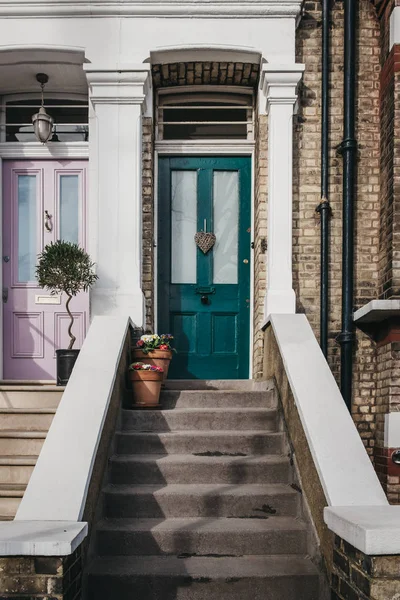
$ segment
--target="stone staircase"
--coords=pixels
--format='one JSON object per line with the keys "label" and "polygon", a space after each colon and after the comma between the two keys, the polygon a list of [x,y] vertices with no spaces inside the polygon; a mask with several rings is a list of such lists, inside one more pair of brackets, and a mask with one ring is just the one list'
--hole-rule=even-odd
{"label": "stone staircase", "polygon": [[0,383],[0,521],[13,520],[45,439],[64,389],[55,385],[50,382],[41,384],[34,382],[4,382]]}
{"label": "stone staircase", "polygon": [[170,382],[162,395],[163,410],[122,410],[121,429],[115,433],[115,454],[110,457],[108,479],[103,491],[104,518],[98,522],[93,535],[94,554],[86,573],[87,600],[124,600],[135,598],[145,600],[319,600],[319,573],[308,556],[308,529],[301,515],[301,497],[297,486],[293,484],[293,468],[290,463],[287,443],[277,409],[276,393],[270,383],[259,384],[249,381]]}

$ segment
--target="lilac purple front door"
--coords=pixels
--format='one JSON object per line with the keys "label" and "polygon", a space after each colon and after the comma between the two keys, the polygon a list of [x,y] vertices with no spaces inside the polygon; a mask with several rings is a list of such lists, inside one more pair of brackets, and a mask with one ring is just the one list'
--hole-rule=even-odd
{"label": "lilac purple front door", "polygon": [[[48,291],[39,288],[35,276],[37,256],[46,244],[59,239],[75,242],[85,247],[86,239],[86,176],[87,162],[67,160],[51,161],[3,161],[3,238],[2,259],[3,281],[3,379],[34,380],[55,380],[55,349],[68,347],[68,316],[65,310],[65,298],[51,295]],[[80,348],[87,330],[89,302],[88,294],[81,294],[72,300],[71,307],[75,317],[74,333],[77,338],[74,348]]]}

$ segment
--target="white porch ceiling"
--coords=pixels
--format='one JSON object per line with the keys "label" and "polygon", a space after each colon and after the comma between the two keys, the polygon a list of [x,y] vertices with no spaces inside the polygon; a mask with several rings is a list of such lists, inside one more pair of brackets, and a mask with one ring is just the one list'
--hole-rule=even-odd
{"label": "white porch ceiling", "polygon": [[49,81],[44,90],[47,95],[52,92],[59,93],[87,94],[88,87],[82,65],[84,61],[84,52],[80,49],[72,50],[57,48],[14,48],[10,46],[0,51],[0,95],[19,93],[40,92],[40,87],[36,79],[36,74],[40,72],[46,73],[49,77]]}

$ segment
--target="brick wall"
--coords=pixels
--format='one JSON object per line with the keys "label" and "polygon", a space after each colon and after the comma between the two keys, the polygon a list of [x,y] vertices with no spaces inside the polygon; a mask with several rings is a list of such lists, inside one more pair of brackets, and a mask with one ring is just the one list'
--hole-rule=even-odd
{"label": "brick wall", "polygon": [[400,142],[397,138],[398,123],[400,114],[400,46],[394,46],[389,55],[383,67],[381,77],[381,99],[380,106],[382,134],[381,139],[381,203],[380,224],[381,228],[379,260],[379,297],[383,299],[400,297],[400,264],[398,260],[400,253],[400,209],[399,205],[400,199]]}
{"label": "brick wall", "polygon": [[332,600],[400,600],[400,557],[396,555],[392,556],[369,556],[356,549],[344,540],[335,535],[335,540],[333,553]]}
{"label": "brick wall", "polygon": [[0,557],[0,600],[42,599],[47,600],[80,600],[82,587],[82,556],[80,545],[72,555],[64,557]]}
{"label": "brick wall", "polygon": [[154,139],[153,120],[145,116],[142,121],[142,129],[143,133],[142,142],[142,159],[143,163],[142,180],[142,200],[143,214],[142,247],[143,256],[142,265],[142,288],[145,298],[146,315],[145,328],[149,332],[154,332],[154,226]]}
{"label": "brick wall", "polygon": [[[400,298],[400,141],[399,137],[400,99],[400,45],[389,48],[390,14],[396,2],[386,0],[378,6],[381,29],[380,117],[381,123],[380,164],[380,184],[381,188],[380,205],[379,274],[378,296],[382,299]],[[386,341],[378,345],[377,356],[376,445],[374,451],[375,467],[379,478],[390,502],[394,504],[400,503],[400,468],[392,462],[391,456],[394,449],[384,447],[384,419],[386,413],[397,412],[400,408],[400,344],[394,340],[389,331]]]}
{"label": "brick wall", "polygon": [[396,412],[400,410],[400,342],[392,342],[379,346],[378,344],[377,353],[377,387],[376,410],[376,445],[374,449],[375,468],[390,503],[395,504],[400,504],[400,466],[394,464],[391,458],[394,448],[386,448],[384,444],[384,434],[385,414],[392,412]]}
{"label": "brick wall", "polygon": [[[306,312],[315,333],[319,337],[320,288],[319,284],[320,242],[320,227],[314,211],[320,201],[320,147],[321,32],[321,15],[319,2],[305,1],[305,11],[297,33],[297,61],[306,65],[300,96],[299,120],[295,129],[293,269],[298,312]],[[357,68],[358,83],[356,96],[357,108],[357,136],[359,144],[358,171],[355,212],[355,309],[378,297],[379,200],[380,180],[379,144],[380,136],[379,109],[380,37],[379,23],[370,0],[362,0],[358,3],[359,15],[357,42],[358,63]],[[329,357],[329,362],[336,377],[339,378],[340,349],[335,339],[341,328],[342,183],[342,160],[337,154],[337,146],[341,143],[343,132],[343,2],[332,2],[330,101],[330,136],[329,145],[330,175],[329,198],[332,209],[330,245]],[[364,443],[372,456],[375,431],[376,360],[374,345],[364,334],[357,332],[354,369],[354,418]]]}
{"label": "brick wall", "polygon": [[236,85],[252,87],[257,85],[259,73],[259,65],[251,63],[219,62],[191,62],[187,63],[181,62],[182,63],[158,64],[152,66],[154,88],[177,86],[194,85]]}
{"label": "brick wall", "polygon": [[390,31],[389,22],[390,16],[394,7],[400,5],[400,0],[371,0],[371,3],[375,6],[376,12],[380,22],[381,32],[381,65],[383,66],[386,60],[389,53],[390,39]]}
{"label": "brick wall", "polygon": [[267,238],[267,192],[268,138],[268,115],[256,115],[255,136],[256,141],[254,167],[255,183],[254,206],[254,233],[253,237],[254,243],[253,257],[254,273],[254,314],[253,323],[254,327],[253,354],[253,378],[260,378],[263,373],[263,341],[264,335],[261,329],[264,318],[264,302],[266,290],[266,263],[265,242]]}

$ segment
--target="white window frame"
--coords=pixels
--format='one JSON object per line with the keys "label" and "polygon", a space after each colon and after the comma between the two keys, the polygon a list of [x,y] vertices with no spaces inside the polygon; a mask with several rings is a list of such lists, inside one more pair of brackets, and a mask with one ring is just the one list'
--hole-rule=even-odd
{"label": "white window frame", "polygon": [[[28,92],[26,93],[9,94],[0,96],[0,147],[4,144],[11,145],[16,144],[29,146],[38,144],[35,142],[6,142],[6,105],[10,102],[22,100],[41,100],[41,93],[35,92]],[[81,101],[80,102],[84,101],[88,103],[88,128],[89,126],[89,100],[87,95],[83,94],[63,93],[56,92],[48,95],[55,100]],[[62,144],[74,144],[83,143],[87,144],[89,142],[48,142],[47,144],[55,145]],[[46,98],[45,100],[45,108],[46,106]],[[40,156],[35,157],[40,159]]]}
{"label": "white window frame", "polygon": [[[237,86],[216,86],[199,85],[190,86],[169,87],[158,89],[157,96],[155,127],[155,136],[156,144],[163,143],[187,143],[198,142],[193,140],[163,140],[159,125],[159,123],[164,123],[162,116],[163,107],[167,107],[171,104],[177,105],[192,101],[198,101],[200,106],[202,102],[213,102],[218,94],[218,101],[221,101],[222,97],[226,95],[226,102],[232,104],[232,107],[241,107],[246,108],[251,112],[251,116],[247,123],[247,140],[236,140],[239,144],[242,142],[254,142],[254,125],[255,103],[255,96],[253,88]],[[222,140],[210,137],[198,141],[207,143],[214,142],[219,142]],[[225,143],[235,144],[235,140],[232,138],[227,139]],[[212,121],[204,121],[204,124],[213,123]],[[173,97],[176,97],[176,101],[172,103]],[[191,108],[196,108],[195,104]]]}

